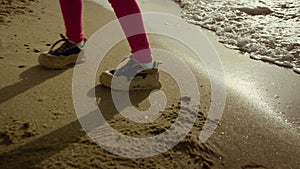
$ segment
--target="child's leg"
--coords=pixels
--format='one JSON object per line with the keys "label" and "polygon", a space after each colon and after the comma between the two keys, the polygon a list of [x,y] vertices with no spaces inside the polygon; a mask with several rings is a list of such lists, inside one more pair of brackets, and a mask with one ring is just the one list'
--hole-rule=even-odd
{"label": "child's leg", "polygon": [[69,40],[73,41],[78,43],[84,40],[83,23],[83,0],[60,0],[60,4],[64,20],[66,30],[66,34]]}
{"label": "child's leg", "polygon": [[[144,25],[143,20],[139,6],[136,0],[109,0],[114,10],[117,17],[120,18],[127,15],[135,14],[134,19],[133,19],[129,21],[122,20],[120,23],[130,45],[133,58],[138,61],[143,63],[147,63],[152,62],[153,58],[151,53],[150,46],[146,32]],[[141,34],[135,35],[129,37],[130,33],[132,29],[136,30],[139,32],[144,32]]]}

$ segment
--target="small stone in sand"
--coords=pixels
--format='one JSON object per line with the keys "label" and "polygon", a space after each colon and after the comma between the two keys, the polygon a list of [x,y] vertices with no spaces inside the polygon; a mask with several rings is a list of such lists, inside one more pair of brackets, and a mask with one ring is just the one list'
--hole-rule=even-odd
{"label": "small stone in sand", "polygon": [[39,53],[40,51],[41,50],[36,48],[32,50],[36,53]]}
{"label": "small stone in sand", "polygon": [[0,57],[0,59],[5,59],[2,57]]}
{"label": "small stone in sand", "polygon": [[48,43],[47,45],[46,43],[46,46],[50,46],[52,45]]}
{"label": "small stone in sand", "polygon": [[19,65],[18,68],[25,68],[27,66],[23,65]]}

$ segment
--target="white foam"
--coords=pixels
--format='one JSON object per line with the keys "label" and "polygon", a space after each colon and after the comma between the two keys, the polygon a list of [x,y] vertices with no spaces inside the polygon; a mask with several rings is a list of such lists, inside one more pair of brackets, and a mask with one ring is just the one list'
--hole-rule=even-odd
{"label": "white foam", "polygon": [[178,3],[179,3],[183,10],[182,13],[182,17],[192,23],[213,31],[219,36],[219,41],[227,47],[240,50],[241,51],[250,54],[251,58],[265,61],[273,63],[277,65],[287,67],[293,69],[296,73],[300,72],[300,49],[300,1],[290,0],[242,0],[238,1],[232,0],[173,0]]}

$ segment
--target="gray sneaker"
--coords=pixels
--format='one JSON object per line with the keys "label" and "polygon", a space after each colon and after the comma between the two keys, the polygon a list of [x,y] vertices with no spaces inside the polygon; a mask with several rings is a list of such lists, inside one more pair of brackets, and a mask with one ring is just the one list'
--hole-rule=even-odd
{"label": "gray sneaker", "polygon": [[[105,86],[116,90],[123,90],[121,91],[130,90],[150,90],[157,89],[161,88],[161,84],[159,80],[159,73],[158,68],[159,62],[154,61],[154,65],[153,68],[149,69],[145,69],[140,63],[136,61],[131,57],[130,57],[128,62],[120,68],[119,69],[111,70],[103,72],[100,76],[100,83]],[[112,80],[113,78],[115,82],[112,85]]]}
{"label": "gray sneaker", "polygon": [[[79,54],[82,49],[81,47],[70,41],[61,34],[62,39],[61,39],[54,43],[54,44],[50,49],[48,52],[43,53],[38,57],[38,61],[40,64],[42,66],[49,69],[61,69],[65,68],[70,65],[74,65],[75,63],[79,63],[84,61],[84,59],[80,59],[77,61]],[[56,45],[57,45],[61,42],[64,42],[61,46],[56,49],[54,49]]]}

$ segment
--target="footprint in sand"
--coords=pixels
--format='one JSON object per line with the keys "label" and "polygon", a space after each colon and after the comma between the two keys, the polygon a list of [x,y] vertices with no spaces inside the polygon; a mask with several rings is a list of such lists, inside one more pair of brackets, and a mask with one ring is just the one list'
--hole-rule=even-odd
{"label": "footprint in sand", "polygon": [[250,15],[267,15],[272,13],[274,12],[270,9],[266,7],[258,7],[254,8],[248,7],[243,7],[239,8],[235,8],[241,11]]}

